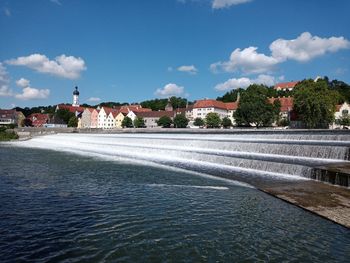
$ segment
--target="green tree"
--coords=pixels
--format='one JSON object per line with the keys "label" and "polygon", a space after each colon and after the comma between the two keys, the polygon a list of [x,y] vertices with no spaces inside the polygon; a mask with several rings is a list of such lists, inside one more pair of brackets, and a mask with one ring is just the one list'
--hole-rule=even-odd
{"label": "green tree", "polygon": [[143,118],[141,117],[136,117],[134,121],[134,127],[137,128],[145,128],[146,126],[145,127],[145,122]]}
{"label": "green tree", "polygon": [[226,117],[225,116],[222,120],[222,125],[224,128],[228,128],[232,126],[232,122],[230,118]]}
{"label": "green tree", "polygon": [[78,125],[78,121],[77,117],[73,116],[69,119],[68,123],[68,127],[77,127]]}
{"label": "green tree", "polygon": [[125,116],[122,122],[122,127],[125,128],[131,128],[133,127],[133,123],[131,118],[127,116]]}
{"label": "green tree", "polygon": [[66,109],[60,109],[55,112],[55,117],[60,119],[64,121],[64,123],[68,124],[69,120],[73,117],[75,117],[75,114]]}
{"label": "green tree", "polygon": [[184,114],[177,114],[174,119],[174,124],[175,128],[186,128],[188,124],[189,121]]}
{"label": "green tree", "polygon": [[202,118],[198,117],[196,118],[195,119],[193,125],[196,126],[200,126],[198,127],[203,126],[205,125],[205,124],[204,120]]}
{"label": "green tree", "polygon": [[253,84],[248,87],[246,91],[242,95],[237,109],[233,115],[238,126],[251,126],[252,124],[258,127],[265,126],[269,126],[275,121],[279,111],[280,104],[271,104],[268,100],[269,94],[270,92],[268,87],[261,85]]}
{"label": "green tree", "polygon": [[219,115],[218,114],[214,112],[211,112],[207,114],[205,118],[205,122],[207,126],[207,128],[219,128],[221,124],[221,120]]}
{"label": "green tree", "polygon": [[294,109],[299,117],[300,120],[305,124],[306,128],[328,128],[330,123],[334,122],[334,115],[336,107],[335,107],[340,97],[338,92],[329,88],[326,81],[321,79],[316,82],[310,79],[311,80],[305,80],[301,82],[295,87],[294,96]]}
{"label": "green tree", "polygon": [[164,127],[162,128],[167,128],[171,127],[172,121],[170,117],[168,116],[162,116],[162,118],[161,116],[157,122],[157,125],[160,126]]}

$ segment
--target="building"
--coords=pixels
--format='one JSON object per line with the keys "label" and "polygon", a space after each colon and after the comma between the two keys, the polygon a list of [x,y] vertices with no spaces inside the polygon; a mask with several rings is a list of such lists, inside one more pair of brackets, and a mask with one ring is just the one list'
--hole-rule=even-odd
{"label": "building", "polygon": [[81,106],[79,104],[79,96],[80,94],[78,90],[78,87],[76,86],[74,91],[73,92],[73,101],[72,105],[73,107],[77,107]]}
{"label": "building", "polygon": [[193,107],[192,116],[193,119],[200,118],[205,119],[206,115],[211,112],[217,113],[220,117],[221,119],[225,117],[231,117],[229,116],[228,115],[228,111],[226,103],[212,99],[206,99],[202,100],[197,100]]}
{"label": "building", "polygon": [[26,124],[27,126],[38,127],[45,127],[45,124],[47,124],[49,120],[49,114],[35,113],[31,113],[26,119]]}
{"label": "building", "polygon": [[91,111],[90,120],[90,127],[88,128],[97,128],[98,126],[98,121],[99,111],[101,110],[97,109],[93,109],[92,113]]}
{"label": "building", "polygon": [[293,88],[301,81],[294,81],[290,82],[287,82],[277,83],[274,87],[275,90],[280,91],[289,91],[293,90]]}
{"label": "building", "polygon": [[169,98],[166,106],[165,107],[165,111],[173,111],[174,110],[170,100],[170,98]]}
{"label": "building", "polygon": [[122,128],[122,123],[126,114],[121,112],[122,111],[117,111],[119,112],[115,112],[113,113],[115,124],[115,128]]}
{"label": "building", "polygon": [[226,104],[227,111],[227,115],[230,120],[231,120],[232,124],[233,125],[237,124],[235,122],[234,116],[233,118],[233,113],[237,110],[239,102],[238,100],[235,102],[224,103]]}
{"label": "building", "polygon": [[165,116],[167,116],[173,119],[176,113],[174,112],[176,111],[149,111],[147,112],[137,112],[134,114],[138,117],[140,117],[144,120],[146,128],[153,128],[158,127],[157,121],[162,117]]}
{"label": "building", "polygon": [[0,108],[0,125],[14,125],[22,128],[25,117],[22,112],[14,110],[6,109],[1,110]]}
{"label": "building", "polygon": [[269,98],[269,102],[272,104],[277,100],[279,101],[281,105],[280,112],[280,117],[285,119],[290,120],[293,109],[294,102],[293,97],[280,97],[276,98]]}
{"label": "building", "polygon": [[81,128],[89,128],[93,125],[91,125],[92,120],[92,116],[91,116],[93,111],[96,109],[92,108],[85,108],[81,116]]}

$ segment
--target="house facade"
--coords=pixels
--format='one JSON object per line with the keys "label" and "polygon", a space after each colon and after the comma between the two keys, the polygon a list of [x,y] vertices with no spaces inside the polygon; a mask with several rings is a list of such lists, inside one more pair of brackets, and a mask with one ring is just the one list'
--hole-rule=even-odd
{"label": "house facade", "polygon": [[220,117],[221,119],[225,117],[230,117],[228,111],[228,109],[226,103],[212,99],[206,99],[202,100],[197,100],[193,107],[192,116],[193,119],[200,118],[205,119],[206,115],[211,112],[217,113]]}
{"label": "house facade", "polygon": [[145,123],[146,128],[154,128],[159,127],[157,123],[157,122],[161,117],[166,116],[170,117],[173,121],[173,119],[176,113],[174,112],[176,111],[149,111],[147,112],[139,112],[135,113],[137,117],[142,117]]}
{"label": "house facade", "polygon": [[25,118],[25,117],[22,112],[14,110],[6,109],[0,109],[0,125],[9,125],[11,124],[16,125],[19,127],[23,126],[23,122]]}

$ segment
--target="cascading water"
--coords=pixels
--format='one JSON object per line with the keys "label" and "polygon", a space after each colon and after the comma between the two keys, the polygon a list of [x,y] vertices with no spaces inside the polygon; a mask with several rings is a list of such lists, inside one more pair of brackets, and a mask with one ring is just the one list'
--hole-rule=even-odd
{"label": "cascading water", "polygon": [[198,134],[163,134],[62,134],[38,137],[31,140],[13,143],[18,146],[44,148],[112,159],[122,158],[128,161],[140,161],[170,166],[232,179],[253,184],[266,180],[301,180],[309,178],[315,178],[314,167],[350,163],[347,159],[350,145],[350,136],[342,134],[272,134],[265,133],[259,134],[227,134],[220,135]]}

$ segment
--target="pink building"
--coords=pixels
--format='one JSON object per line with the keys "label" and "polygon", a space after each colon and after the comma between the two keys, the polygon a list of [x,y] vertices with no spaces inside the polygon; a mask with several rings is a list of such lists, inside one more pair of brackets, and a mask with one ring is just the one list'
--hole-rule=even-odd
{"label": "pink building", "polygon": [[95,109],[91,112],[91,126],[89,127],[93,128],[97,128],[98,126],[98,120],[99,110]]}

